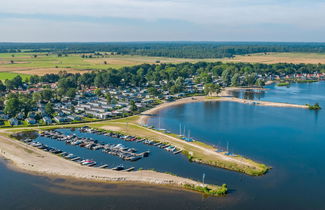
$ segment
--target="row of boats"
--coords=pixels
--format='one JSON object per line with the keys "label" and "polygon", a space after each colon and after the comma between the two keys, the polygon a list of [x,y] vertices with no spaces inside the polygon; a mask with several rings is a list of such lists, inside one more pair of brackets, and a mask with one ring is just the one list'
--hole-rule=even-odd
{"label": "row of boats", "polygon": [[136,153],[136,149],[134,148],[129,148],[125,146],[122,144],[107,144],[99,142],[97,140],[90,138],[83,137],[79,137],[74,134],[70,135],[66,135],[56,130],[51,130],[47,131],[40,132],[40,136],[47,137],[45,138],[55,139],[59,141],[65,141],[66,144],[68,144],[76,146],[83,147],[90,150],[100,150],[105,153],[116,156],[124,160],[131,161],[136,161],[144,157],[148,157],[150,153],[150,151],[146,151],[141,153]]}
{"label": "row of boats", "polygon": [[179,149],[178,149],[174,146],[164,143],[158,142],[151,140],[143,138],[138,138],[134,136],[123,135],[123,134],[118,133],[110,132],[99,130],[86,126],[79,129],[79,131],[86,133],[90,133],[99,135],[103,135],[108,136],[113,138],[117,138],[123,140],[133,142],[140,142],[144,144],[157,147],[165,150],[174,154],[177,154],[183,151]]}
{"label": "row of boats", "polygon": [[[48,152],[58,155],[66,159],[79,163],[84,166],[93,167],[98,166],[96,167],[101,168],[108,168],[108,165],[106,164],[97,166],[96,162],[92,160],[88,159],[83,159],[71,153],[68,153],[58,149],[53,148],[41,143],[28,138],[29,139],[22,139],[21,141],[34,147],[42,150]],[[127,172],[131,171],[135,169],[135,167],[127,168],[126,168],[121,164],[111,168],[112,170],[123,171],[127,171]]]}

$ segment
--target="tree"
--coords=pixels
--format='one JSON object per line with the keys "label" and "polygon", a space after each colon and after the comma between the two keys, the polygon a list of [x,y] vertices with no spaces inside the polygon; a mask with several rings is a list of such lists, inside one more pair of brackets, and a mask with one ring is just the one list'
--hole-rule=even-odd
{"label": "tree", "polygon": [[11,98],[6,102],[4,111],[5,113],[11,115],[9,116],[14,116],[18,114],[21,110],[21,104],[18,98],[14,97],[15,98]]}
{"label": "tree", "polygon": [[265,82],[260,78],[258,79],[257,79],[255,84],[257,85],[255,86],[261,87],[265,86]]}
{"label": "tree", "polygon": [[234,86],[235,87],[239,85],[239,74],[237,73],[235,73],[232,78],[231,81],[231,86]]}
{"label": "tree", "polygon": [[10,90],[14,89],[14,85],[12,81],[8,79],[6,79],[5,82],[6,89]]}
{"label": "tree", "polygon": [[221,77],[223,82],[227,85],[229,85],[230,81],[231,71],[228,69],[227,69],[223,71]]}
{"label": "tree", "polygon": [[97,88],[95,91],[95,94],[100,97],[101,95],[102,97],[102,93],[101,89]]}
{"label": "tree", "polygon": [[29,80],[30,84],[35,84],[39,83],[40,79],[39,76],[35,75],[32,75]]}
{"label": "tree", "polygon": [[209,95],[215,92],[216,92],[217,88],[217,86],[216,85],[212,83],[207,83],[209,84],[205,84],[204,87],[204,91],[206,95]]}
{"label": "tree", "polygon": [[130,102],[130,108],[132,112],[138,111],[136,110],[138,109],[134,101],[132,99]]}
{"label": "tree", "polygon": [[112,97],[110,93],[106,93],[106,96],[105,97],[109,104],[110,103],[112,102]]}
{"label": "tree", "polygon": [[147,89],[149,94],[149,95],[154,96],[158,96],[160,94],[158,90],[156,89],[158,88],[151,87]]}
{"label": "tree", "polygon": [[46,101],[50,101],[53,97],[54,94],[52,90],[48,89],[44,89],[46,90],[43,90],[39,93],[41,93],[41,100]]}
{"label": "tree", "polygon": [[18,88],[23,86],[23,84],[22,77],[19,75],[18,75],[11,80],[13,87],[17,89]]}
{"label": "tree", "polygon": [[5,92],[6,91],[6,87],[0,79],[0,92]]}
{"label": "tree", "polygon": [[38,101],[39,103],[42,99],[41,93],[39,92],[34,92],[32,96],[33,101],[37,103]]}
{"label": "tree", "polygon": [[65,95],[70,98],[74,98],[76,95],[76,89],[74,88],[69,88],[66,93]]}
{"label": "tree", "polygon": [[220,85],[216,84],[214,88],[215,88],[215,91],[218,96],[221,92],[221,90],[222,90]]}
{"label": "tree", "polygon": [[50,115],[52,115],[55,111],[54,112],[54,107],[52,103],[50,102],[48,102],[45,106],[45,112]]}

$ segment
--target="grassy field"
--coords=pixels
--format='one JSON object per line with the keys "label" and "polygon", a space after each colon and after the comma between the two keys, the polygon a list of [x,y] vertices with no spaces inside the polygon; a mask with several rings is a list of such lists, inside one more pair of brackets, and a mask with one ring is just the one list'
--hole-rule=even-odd
{"label": "grassy field", "polygon": [[24,81],[25,79],[30,77],[31,76],[27,74],[23,74],[11,72],[0,72],[0,80],[4,81],[4,80],[8,79],[12,79],[17,76],[20,75]]}
{"label": "grassy field", "polygon": [[[57,73],[61,71],[65,71],[73,73],[82,73],[94,70],[98,70],[112,68],[120,68],[126,66],[140,65],[145,63],[150,64],[154,64],[158,61],[161,63],[172,63],[193,62],[191,63],[202,61],[214,62],[218,61],[227,62],[236,62],[259,63],[269,64],[278,63],[296,63],[325,64],[325,54],[317,53],[270,53],[264,54],[264,53],[236,56],[235,58],[213,59],[192,59],[170,58],[138,56],[124,55],[105,55],[104,57],[82,58],[80,54],[71,54],[66,57],[59,57],[55,54],[35,53],[17,53],[13,54],[9,53],[0,53],[0,72],[6,72],[1,79],[11,78],[8,72],[19,74],[32,75],[43,75],[49,73]],[[37,54],[37,58],[33,56]]]}
{"label": "grassy field", "polygon": [[[216,59],[190,59],[168,58],[148,57],[144,56],[116,55],[105,55],[104,57],[82,58],[80,54],[71,54],[66,57],[59,57],[55,54],[35,53],[17,53],[13,54],[7,53],[2,53],[0,56],[0,72],[11,72],[34,75],[35,74],[39,75],[43,75],[47,73],[57,73],[63,70],[73,73],[81,73],[94,70],[98,70],[112,68],[120,68],[126,66],[130,66],[144,64],[144,63],[153,64],[158,61],[161,63],[178,63],[187,62],[210,61],[216,61]],[[34,57],[35,54],[38,57]]]}
{"label": "grassy field", "polygon": [[229,59],[223,59],[220,61],[229,62],[236,62],[257,63],[272,64],[277,63],[291,63],[298,64],[302,63],[313,64],[325,64],[325,53],[265,53],[267,54],[261,53],[257,53],[259,54],[255,54],[236,56],[235,58]]}

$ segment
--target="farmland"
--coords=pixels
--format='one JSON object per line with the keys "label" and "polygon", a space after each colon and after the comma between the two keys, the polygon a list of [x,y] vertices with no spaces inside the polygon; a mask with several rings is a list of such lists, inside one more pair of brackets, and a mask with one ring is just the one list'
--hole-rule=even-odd
{"label": "farmland", "polygon": [[311,64],[325,64],[325,53],[257,53],[259,54],[241,55],[236,56],[233,58],[228,58],[222,59],[222,61],[227,62],[237,62],[256,63],[270,64],[281,63],[289,63],[298,64],[302,63]]}
{"label": "farmland", "polygon": [[132,66],[146,63],[150,64],[159,63],[178,63],[187,62],[210,61],[216,61],[216,59],[192,59],[170,58],[164,58],[140,56],[122,55],[109,55],[101,56],[87,55],[83,58],[81,54],[70,54],[66,56],[58,56],[57,54],[35,53],[16,53],[12,54],[8,53],[0,54],[0,72],[12,72],[24,74],[37,75],[43,75],[49,73],[57,73],[61,71],[66,71],[72,73],[83,73],[88,71],[115,68],[120,68],[126,66]]}
{"label": "farmland", "polygon": [[178,63],[189,62],[193,63],[201,61],[214,62],[218,61],[227,62],[263,63],[263,64],[286,63],[292,63],[297,64],[301,63],[312,64],[325,64],[325,54],[321,53],[263,53],[244,55],[238,55],[233,58],[213,59],[193,59],[179,58],[157,57],[152,57],[133,55],[110,55],[110,53],[101,53],[101,55],[89,54],[71,54],[59,56],[57,54],[39,53],[21,53],[0,53],[0,80],[10,79],[19,74],[21,74],[24,80],[29,75],[44,75],[50,73],[58,73],[61,71],[66,71],[72,73],[84,73],[89,71],[113,68],[118,69],[127,66],[132,66],[147,63],[147,64],[164,63]]}

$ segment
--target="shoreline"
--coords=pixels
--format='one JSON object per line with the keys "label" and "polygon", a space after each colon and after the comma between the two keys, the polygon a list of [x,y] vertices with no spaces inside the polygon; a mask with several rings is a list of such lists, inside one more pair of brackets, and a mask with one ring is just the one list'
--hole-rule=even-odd
{"label": "shoreline", "polygon": [[[202,186],[202,183],[197,181],[166,173],[147,170],[143,170],[131,172],[115,171],[111,169],[105,169],[93,168],[79,165],[78,163],[72,162],[50,153],[31,147],[11,138],[0,135],[0,156],[8,167],[13,170],[33,175],[53,177],[59,177],[69,179],[75,179],[83,181],[89,181],[98,183],[102,182],[107,183],[144,184],[148,185],[165,186],[172,187],[183,190],[186,190],[185,185]],[[210,187],[219,188],[219,186],[211,185],[206,185]]]}
{"label": "shoreline", "polygon": [[[22,172],[35,175],[55,177],[56,176],[94,182],[117,183],[124,183],[143,184],[175,187],[179,189],[187,190],[183,187],[187,185],[196,186],[202,186],[201,182],[178,176],[169,174],[166,172],[159,172],[148,170],[144,170],[132,172],[115,171],[110,169],[89,168],[62,158],[50,153],[29,146],[7,136],[6,129],[0,135],[0,157],[9,160],[8,165],[9,167]],[[234,158],[220,154],[215,152],[213,148],[207,148],[203,145],[198,145],[182,141],[172,136],[155,131],[141,126],[154,114],[165,108],[182,104],[209,101],[225,101],[250,104],[262,106],[287,107],[298,108],[308,108],[307,106],[301,105],[250,100],[234,98],[227,95],[227,91],[242,88],[228,88],[221,92],[220,97],[216,96],[209,97],[205,96],[198,96],[185,98],[172,102],[166,102],[140,114],[134,125],[166,140],[173,144],[175,144],[180,148],[189,147],[195,151],[197,150],[216,159],[216,161],[220,161],[231,162],[239,165],[239,169],[242,167],[247,168],[263,167],[255,170],[262,170],[264,166],[260,165],[251,160],[242,157]],[[195,162],[211,165],[202,159],[198,158]],[[229,169],[227,166],[217,165],[214,167]],[[107,126],[110,127],[110,123],[114,125],[114,121],[108,121]],[[121,122],[115,122],[117,127],[122,126]],[[220,186],[208,185],[209,187],[220,188]],[[245,173],[245,171],[235,170],[234,171]],[[96,123],[90,123],[89,125],[96,125]],[[248,89],[255,89],[253,88],[245,88]]]}
{"label": "shoreline", "polygon": [[[175,101],[169,102],[165,102],[155,107],[140,114],[140,118],[137,121],[138,124],[142,125],[146,124],[150,117],[160,111],[167,108],[174,106],[191,103],[200,102],[214,102],[212,101],[221,102],[233,102],[253,105],[260,106],[281,107],[286,108],[299,108],[308,109],[308,106],[304,105],[293,104],[276,102],[261,101],[244,99],[237,98],[230,96],[227,95],[227,92],[231,90],[228,89],[223,91],[220,95],[221,96],[196,96],[184,98]],[[254,88],[246,88],[249,89],[256,89]],[[236,89],[243,89],[241,88],[234,88]],[[232,88],[233,91],[235,89],[233,88]]]}

